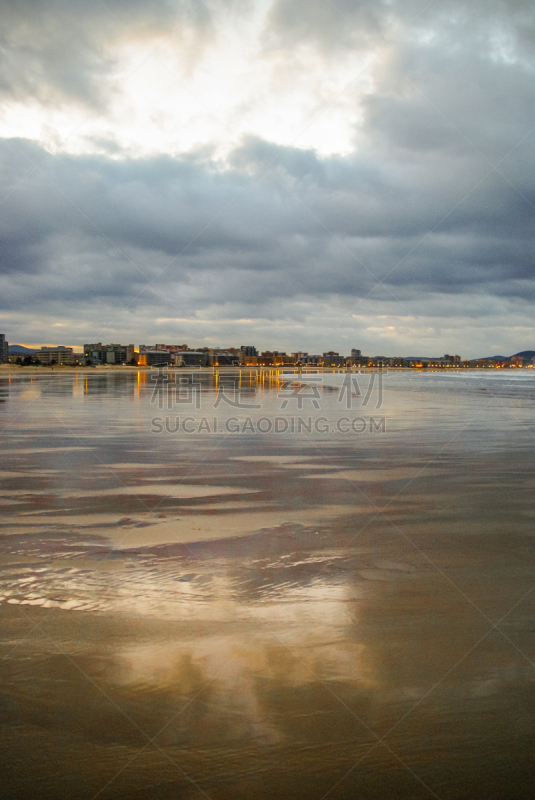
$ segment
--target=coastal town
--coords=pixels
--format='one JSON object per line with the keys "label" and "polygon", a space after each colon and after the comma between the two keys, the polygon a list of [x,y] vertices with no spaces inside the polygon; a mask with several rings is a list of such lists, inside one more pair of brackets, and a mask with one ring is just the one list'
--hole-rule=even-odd
{"label": "coastal town", "polygon": [[159,366],[182,367],[293,367],[302,368],[313,367],[327,369],[377,368],[418,369],[502,369],[533,368],[535,364],[535,351],[529,350],[520,352],[510,356],[496,356],[467,360],[462,360],[460,355],[445,354],[439,357],[366,355],[354,347],[348,356],[334,351],[312,354],[305,352],[260,351],[253,345],[243,345],[239,347],[207,347],[191,348],[186,344],[158,344],[150,345],[118,344],[86,343],[79,352],[72,347],[62,345],[31,348],[23,345],[9,345],[5,334],[0,334],[0,364],[11,364],[17,366],[78,366],[94,367],[107,365],[147,367]]}

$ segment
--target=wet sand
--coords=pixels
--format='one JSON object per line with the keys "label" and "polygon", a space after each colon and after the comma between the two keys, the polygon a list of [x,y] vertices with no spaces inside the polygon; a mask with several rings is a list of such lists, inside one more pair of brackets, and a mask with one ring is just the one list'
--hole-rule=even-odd
{"label": "wet sand", "polygon": [[[116,373],[82,380],[62,375],[53,385],[0,384],[3,463],[0,478],[0,657],[4,763],[2,796],[8,798],[303,798],[528,798],[535,794],[531,762],[535,738],[535,555],[533,491],[534,381],[493,383],[494,377],[456,383],[396,375],[384,392],[385,433],[357,435],[196,435],[151,433],[153,386]],[[280,406],[277,385],[253,387],[264,416]],[[347,411],[335,392],[326,392],[319,412],[331,420]],[[208,378],[202,392],[213,415],[214,387]],[[252,414],[229,405],[226,414]],[[371,413],[359,406],[348,413]]]}

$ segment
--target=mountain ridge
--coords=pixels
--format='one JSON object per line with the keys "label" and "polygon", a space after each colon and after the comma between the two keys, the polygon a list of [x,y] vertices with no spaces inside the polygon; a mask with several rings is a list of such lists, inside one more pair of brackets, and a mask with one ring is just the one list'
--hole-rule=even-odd
{"label": "mountain ridge", "polygon": [[37,351],[33,348],[29,348],[22,345],[15,344],[8,346],[8,351],[9,355],[32,355]]}

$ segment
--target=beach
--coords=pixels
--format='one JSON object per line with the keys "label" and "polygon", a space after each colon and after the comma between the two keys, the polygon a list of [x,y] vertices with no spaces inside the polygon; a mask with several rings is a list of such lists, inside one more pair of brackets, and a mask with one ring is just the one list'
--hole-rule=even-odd
{"label": "beach", "polygon": [[148,373],[65,369],[0,377],[0,416],[3,458],[0,473],[0,632],[4,752],[3,793],[8,798],[266,798],[524,798],[535,792],[532,770],[535,665],[534,417],[535,379],[529,372],[437,375],[411,374],[362,375],[346,386],[326,377],[303,395],[276,376],[263,380],[237,373],[224,392],[213,374],[157,384]]}

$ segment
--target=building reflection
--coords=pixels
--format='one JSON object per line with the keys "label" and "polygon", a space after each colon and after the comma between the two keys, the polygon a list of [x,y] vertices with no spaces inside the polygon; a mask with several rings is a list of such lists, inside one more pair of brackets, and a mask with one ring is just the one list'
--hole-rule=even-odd
{"label": "building reflection", "polygon": [[105,374],[98,374],[84,373],[79,376],[83,379],[84,395],[89,396],[128,397],[132,398],[136,393],[138,385],[138,373],[127,372],[127,373],[110,372]]}
{"label": "building reflection", "polygon": [[68,397],[73,395],[76,379],[74,375],[61,375],[53,376],[51,375],[36,381],[35,385],[43,398],[50,397]]}
{"label": "building reflection", "polygon": [[0,403],[6,403],[9,398],[9,389],[10,387],[9,382],[9,378],[5,378],[1,377],[0,380]]}

